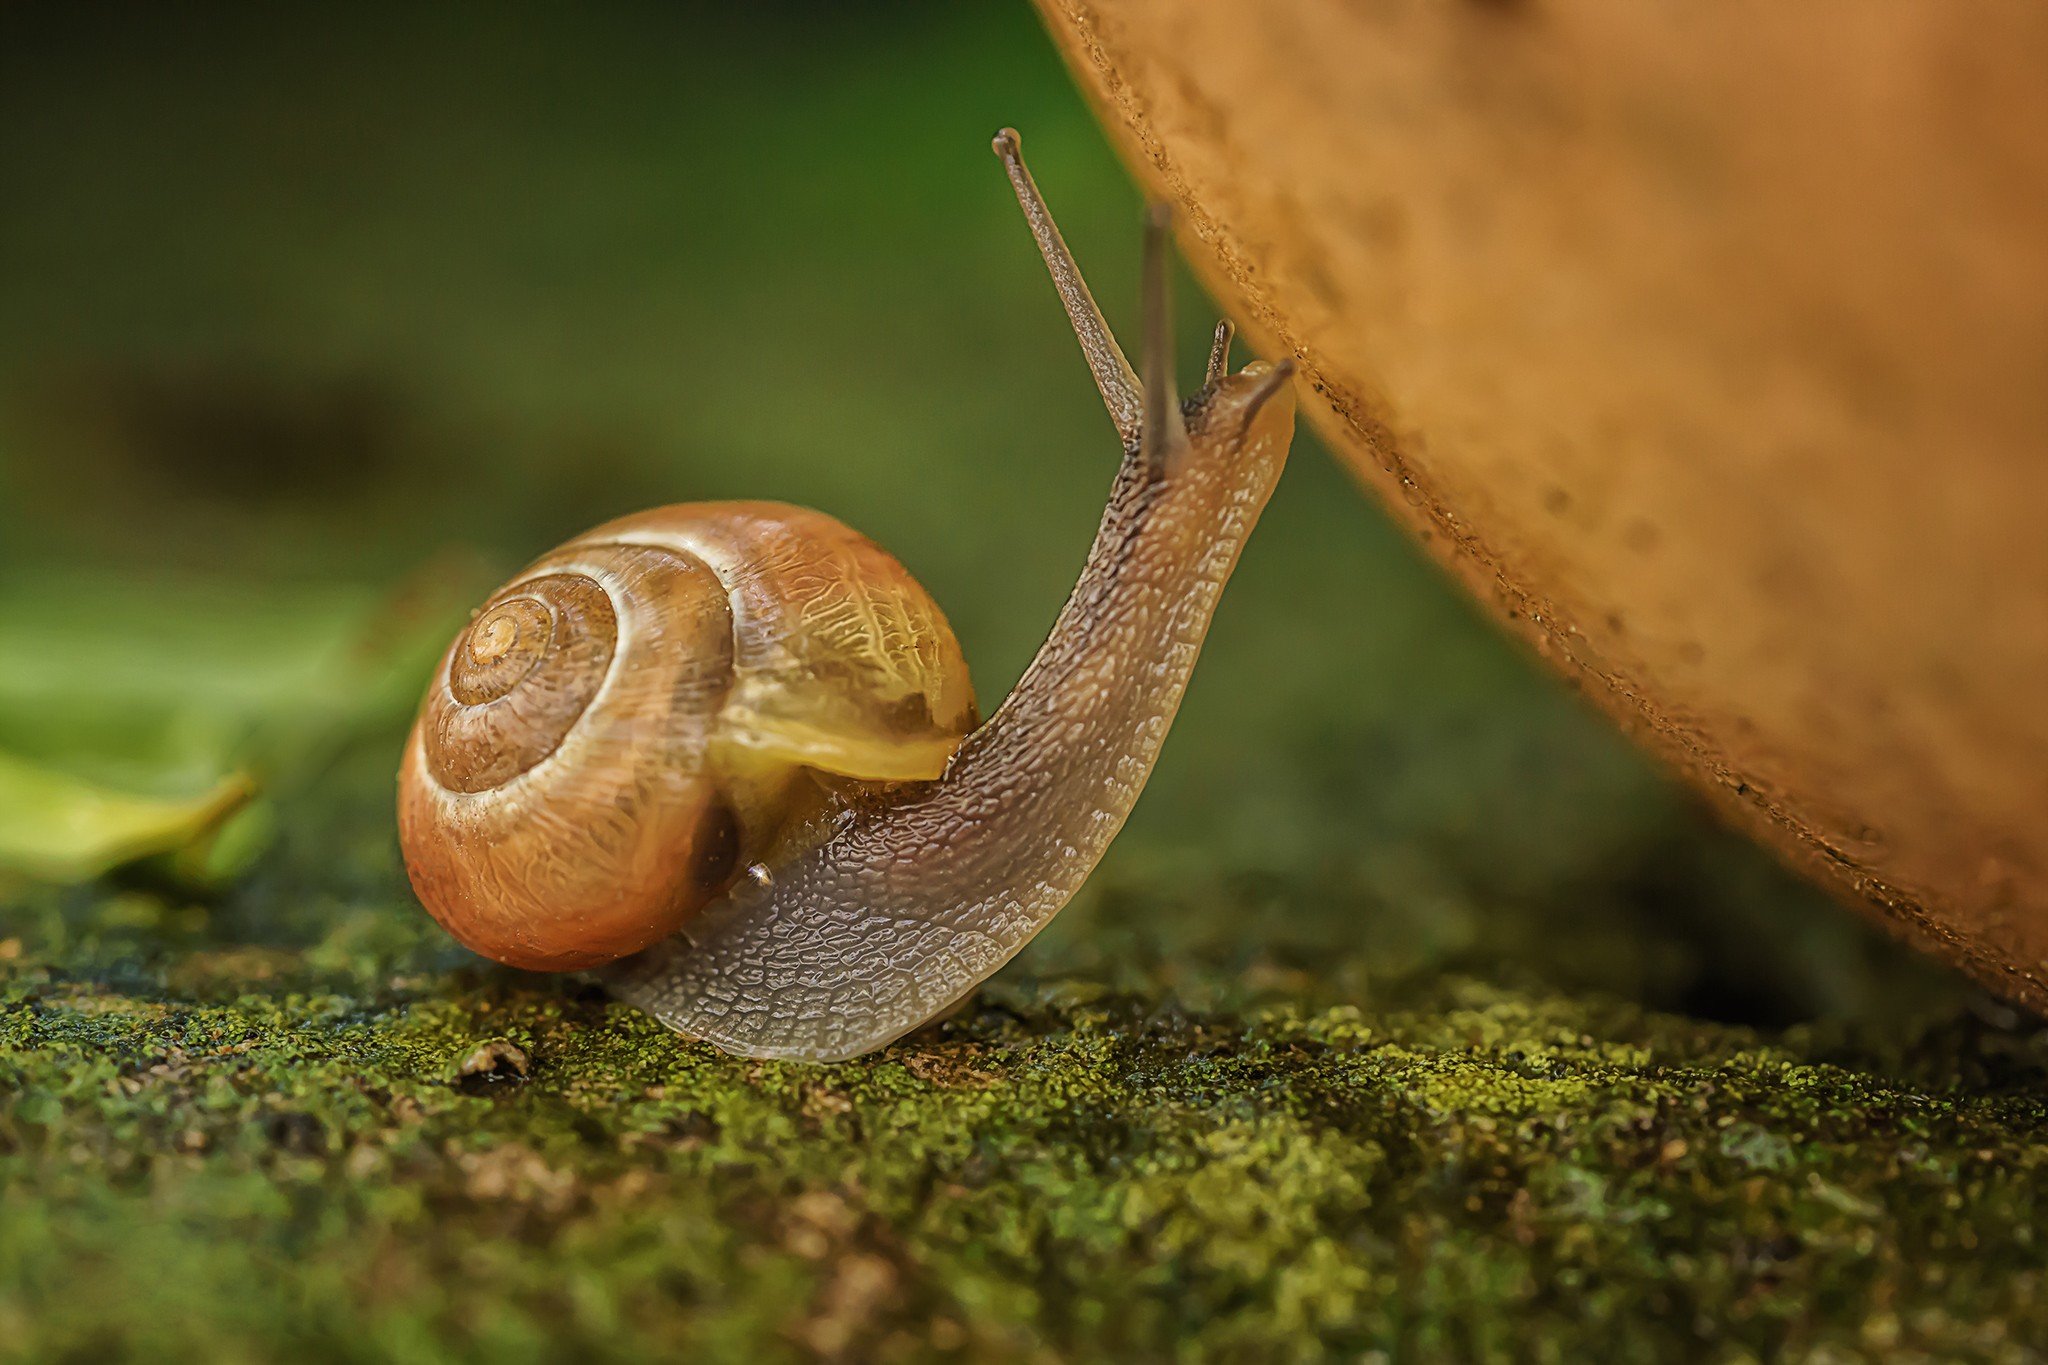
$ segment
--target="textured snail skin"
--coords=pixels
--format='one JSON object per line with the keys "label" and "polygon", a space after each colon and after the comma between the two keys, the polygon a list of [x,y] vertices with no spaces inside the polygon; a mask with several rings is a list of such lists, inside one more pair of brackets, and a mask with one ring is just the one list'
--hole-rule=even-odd
{"label": "textured snail skin", "polygon": [[1188,440],[1158,468],[1133,445],[1128,451],[1085,570],[1044,647],[997,713],[963,742],[941,781],[851,803],[825,836],[774,865],[769,882],[742,881],[671,938],[605,972],[615,992],[681,1031],[743,1055],[833,1062],[877,1048],[937,1015],[1010,959],[1078,890],[1121,827],[1149,774],[1182,696],[1221,590],[1282,470],[1293,427],[1293,399],[1269,366],[1257,363],[1212,385],[1188,405]]}
{"label": "textured snail skin", "polygon": [[465,946],[511,966],[568,971],[610,961],[663,940],[725,888],[745,865],[769,854],[788,825],[825,798],[812,773],[880,784],[935,778],[976,718],[966,664],[943,614],[895,559],[834,519],[798,507],[752,502],[676,505],[606,524],[542,557],[491,598],[452,645],[429,690],[402,761],[399,802],[400,841],[415,889],[428,910]]}

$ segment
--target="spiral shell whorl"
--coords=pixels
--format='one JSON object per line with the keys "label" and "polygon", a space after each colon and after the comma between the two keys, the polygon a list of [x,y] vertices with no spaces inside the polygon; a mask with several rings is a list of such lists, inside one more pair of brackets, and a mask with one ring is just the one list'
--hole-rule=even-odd
{"label": "spiral shell whorl", "polygon": [[498,787],[552,755],[596,695],[606,676],[618,641],[618,618],[603,587],[588,578],[557,574],[520,582],[486,605],[449,652],[448,686],[430,701],[426,756],[434,780],[453,792],[475,793]]}
{"label": "spiral shell whorl", "polygon": [[459,940],[484,955],[518,966],[557,971],[611,960],[664,938],[724,885],[738,862],[740,831],[705,757],[711,731],[732,684],[732,620],[724,588],[702,562],[658,547],[588,545],[558,550],[492,598],[452,646],[422,712],[400,793],[401,839],[415,887],[427,907]]}

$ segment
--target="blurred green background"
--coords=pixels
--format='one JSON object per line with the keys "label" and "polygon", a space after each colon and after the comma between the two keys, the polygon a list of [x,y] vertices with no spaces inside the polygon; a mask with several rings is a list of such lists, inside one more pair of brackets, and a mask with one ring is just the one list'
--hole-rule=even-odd
{"label": "blurred green background", "polygon": [[[192,796],[240,764],[296,803],[275,819],[313,884],[338,821],[380,828],[403,715],[450,618],[526,558],[596,521],[670,500],[771,496],[828,509],[894,550],[946,606],[991,703],[1021,671],[1073,581],[1114,467],[1115,443],[986,139],[1016,124],[1070,240],[1116,320],[1131,317],[1140,203],[1024,7],[895,6],[879,12],[797,5],[731,9],[510,7],[492,17],[369,6],[325,23],[267,10],[17,6],[0,23],[0,454],[0,749],[153,795]],[[1380,965],[1460,959],[1508,970],[1537,943],[1549,968],[1663,1003],[1776,1020],[1863,999],[1868,939],[1711,825],[1599,721],[1497,636],[1306,436],[1226,602],[1159,774],[1092,891],[1037,955],[1105,970],[1156,941],[1227,958],[1376,946]],[[275,909],[276,888],[230,874],[224,896],[261,895],[247,931],[321,933],[320,919]],[[411,914],[385,837],[359,888],[380,915]],[[1212,309],[1186,284],[1179,315],[1192,374]]]}

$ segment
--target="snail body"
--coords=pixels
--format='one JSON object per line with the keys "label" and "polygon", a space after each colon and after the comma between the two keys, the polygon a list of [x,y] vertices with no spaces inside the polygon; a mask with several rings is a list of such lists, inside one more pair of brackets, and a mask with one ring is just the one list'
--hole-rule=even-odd
{"label": "snail body", "polygon": [[1173,393],[1165,271],[1166,215],[1155,209],[1147,228],[1143,384],[1109,334],[1006,129],[995,141],[1125,450],[1085,571],[1043,647],[1002,706],[980,726],[966,663],[941,610],[888,553],[824,514],[767,502],[683,504],[608,523],[541,557],[492,597],[451,646],[414,726],[399,780],[400,843],[421,901],[465,945],[508,964],[553,971],[597,968],[615,992],[682,1031],[743,1055],[837,1061],[881,1046],[947,1009],[1015,954],[1080,889],[1136,802],[1179,703],[1223,585],[1283,467],[1294,424],[1286,363],[1227,371],[1229,326],[1220,324],[1204,386],[1183,406]]}

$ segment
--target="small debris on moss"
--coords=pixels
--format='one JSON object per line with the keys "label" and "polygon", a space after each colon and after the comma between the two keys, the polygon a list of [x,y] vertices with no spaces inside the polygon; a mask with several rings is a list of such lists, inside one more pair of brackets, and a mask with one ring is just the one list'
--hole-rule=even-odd
{"label": "small debris on moss", "polygon": [[458,1069],[458,1079],[474,1093],[500,1083],[524,1081],[530,1074],[530,1061],[526,1052],[514,1043],[504,1039],[492,1039],[478,1046],[465,1057]]}

